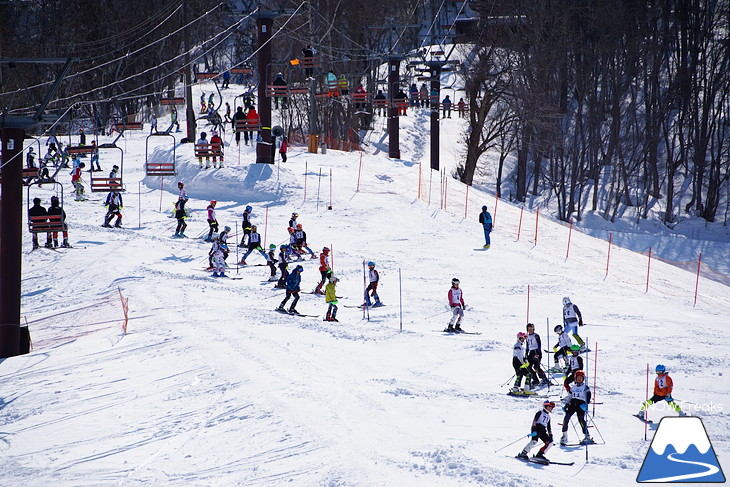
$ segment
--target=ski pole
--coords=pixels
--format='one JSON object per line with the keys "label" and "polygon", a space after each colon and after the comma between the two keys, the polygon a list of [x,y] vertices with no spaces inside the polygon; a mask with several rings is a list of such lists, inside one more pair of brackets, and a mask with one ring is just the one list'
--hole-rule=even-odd
{"label": "ski pole", "polygon": [[496,453],[514,444],[523,439],[528,437],[532,437],[536,436],[536,433],[532,432],[531,433],[521,436],[515,440],[504,446],[499,448],[500,449],[495,450],[495,454]]}
{"label": "ski pole", "polygon": [[605,440],[597,426],[594,419],[592,415],[590,415],[586,410],[586,415],[595,429],[601,438],[601,440],[605,445]]}
{"label": "ski pole", "polygon": [[515,376],[514,372],[507,381],[500,385],[500,387],[503,387],[509,383]]}

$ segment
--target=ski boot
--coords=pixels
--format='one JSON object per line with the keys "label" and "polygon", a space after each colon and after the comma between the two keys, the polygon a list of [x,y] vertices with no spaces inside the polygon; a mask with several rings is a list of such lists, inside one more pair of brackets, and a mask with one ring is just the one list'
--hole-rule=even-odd
{"label": "ski boot", "polygon": [[245,261],[245,260],[242,259],[239,263],[240,266],[245,266],[247,265]]}
{"label": "ski boot", "polygon": [[378,307],[379,307],[383,306],[382,302],[378,301],[377,301],[373,304],[373,308]]}
{"label": "ski boot", "polygon": [[459,323],[458,323],[454,326],[454,330],[459,333],[462,333],[463,331],[463,329],[461,328]]}
{"label": "ski boot", "polygon": [[290,308],[288,312],[293,315],[298,315],[300,314],[296,309],[292,308]]}
{"label": "ski boot", "polygon": [[518,458],[529,461],[529,457],[526,451],[524,450],[523,450],[517,455],[517,459]]}
{"label": "ski boot", "polygon": [[285,308],[281,305],[276,308],[276,311],[282,312],[286,312]]}
{"label": "ski boot", "polygon": [[221,277],[225,277],[223,278],[229,277],[224,273],[226,272],[222,272],[218,275]]}
{"label": "ski boot", "polygon": [[549,463],[549,459],[547,459],[542,451],[538,451],[538,452],[533,458],[537,461],[547,464]]}
{"label": "ski boot", "polygon": [[567,445],[568,441],[568,436],[567,432],[563,432],[560,442],[560,445],[563,446]]}
{"label": "ski boot", "polygon": [[587,434],[586,434],[583,440],[579,441],[581,445],[592,444],[594,443],[593,439]]}
{"label": "ski boot", "polygon": [[216,277],[214,278],[220,277],[218,273],[217,272],[213,272],[212,277]]}
{"label": "ski boot", "polygon": [[58,245],[58,240],[56,239],[54,239],[53,242],[53,247],[56,248],[60,245]]}
{"label": "ski boot", "polygon": [[47,241],[45,244],[45,247],[48,248],[54,248],[52,243],[51,241]]}
{"label": "ski boot", "polygon": [[444,331],[450,333],[455,333],[457,332],[453,325],[449,323],[447,329]]}
{"label": "ski boot", "polygon": [[71,247],[67,239],[64,239],[61,245],[61,247],[67,248],[71,248]]}

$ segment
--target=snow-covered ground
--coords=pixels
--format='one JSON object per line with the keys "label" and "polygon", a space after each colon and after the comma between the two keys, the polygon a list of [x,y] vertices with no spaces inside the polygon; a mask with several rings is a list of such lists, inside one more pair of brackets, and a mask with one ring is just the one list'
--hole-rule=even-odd
{"label": "snow-covered ground", "polygon": [[[0,468],[4,484],[33,486],[122,485],[238,486],[247,485],[346,486],[565,485],[624,486],[633,483],[649,446],[642,423],[632,416],[645,398],[646,367],[664,363],[675,381],[675,396],[688,413],[701,416],[721,464],[727,464],[730,396],[724,374],[730,363],[724,333],[730,314],[730,287],[701,277],[695,306],[695,274],[660,261],[652,261],[650,287],[645,293],[647,256],[613,247],[607,276],[607,241],[573,231],[567,259],[568,227],[504,202],[472,189],[465,217],[465,189],[452,179],[446,188],[446,209],[442,209],[440,177],[428,175],[428,117],[424,111],[401,118],[401,160],[388,160],[381,122],[362,155],[329,150],[323,156],[292,147],[287,164],[256,166],[252,147],[228,147],[226,169],[199,171],[190,144],[177,146],[178,178],[144,178],[145,133],[130,133],[119,143],[124,149],[124,229],[102,229],[104,193],[94,193],[89,201],[73,202],[69,178],[62,172],[73,250],[33,250],[28,235],[24,242],[23,307],[36,348],[29,354],[0,362]],[[569,295],[585,314],[581,333],[595,351],[587,356],[588,385],[595,386],[594,447],[553,447],[547,457],[576,463],[572,466],[535,466],[512,458],[526,444],[531,422],[543,399],[508,397],[512,344],[528,320],[535,323],[546,347],[555,342],[554,325],[561,321],[561,297]],[[242,209],[249,203],[267,244],[284,242],[289,215],[296,210],[313,248],[332,247],[340,299],[339,324],[321,321],[327,306],[321,297],[303,293],[298,310],[319,317],[290,317],[273,312],[284,295],[267,281],[268,267],[253,266],[228,272],[235,279],[213,279],[205,270],[209,245],[198,239],[172,239],[174,220],[168,218],[178,180],[185,182],[193,214],[186,233],[193,238],[207,230],[204,211],[209,199],[218,199],[218,221],[237,229]],[[443,336],[448,316],[446,297],[452,277],[459,277],[468,308],[463,327],[482,335]],[[347,307],[363,302],[363,260],[374,260],[381,275],[380,295],[386,306],[369,312]],[[483,203],[496,215],[491,248],[485,252],[477,216]],[[312,291],[318,280],[317,261],[303,261],[303,291]],[[457,118],[441,121],[441,141],[455,141],[463,125]],[[683,238],[676,260],[695,260],[699,242]],[[122,336],[119,291],[129,300],[129,332]],[[442,164],[453,168],[458,154],[444,146]],[[715,247],[727,265],[729,247],[726,239]],[[558,400],[563,389],[554,386],[540,392]],[[552,431],[558,432],[563,413],[555,408]],[[52,188],[33,189],[47,204]],[[670,414],[666,408],[649,412],[653,420]],[[263,264],[263,258],[252,255],[248,264]],[[424,162],[419,200],[419,163]]]}

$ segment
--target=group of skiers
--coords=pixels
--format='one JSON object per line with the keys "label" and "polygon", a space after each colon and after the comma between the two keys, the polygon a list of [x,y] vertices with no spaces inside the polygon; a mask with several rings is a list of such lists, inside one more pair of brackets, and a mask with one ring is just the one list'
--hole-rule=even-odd
{"label": "group of skiers", "polygon": [[[555,325],[554,330],[559,339],[553,349],[554,366],[547,371],[564,374],[563,387],[567,393],[563,398],[563,410],[565,414],[562,424],[561,446],[568,445],[568,426],[572,417],[576,415],[583,437],[578,443],[582,445],[595,443],[588,432],[587,410],[591,400],[591,391],[586,382],[582,352],[588,351],[583,340],[578,333],[578,327],[584,325],[582,314],[576,305],[567,296],[563,298],[563,325]],[[541,365],[542,353],[541,342],[533,324],[529,322],[526,327],[527,333],[517,332],[517,341],[513,347],[512,363],[516,379],[509,394],[528,396],[532,395],[530,387],[551,384]],[[554,442],[550,422],[550,415],[557,403],[547,399],[533,418],[531,426],[530,441],[516,457],[526,460],[543,463],[551,462],[544,456]],[[682,416],[686,415],[672,397],[673,382],[666,371],[666,367],[660,364],[655,367],[656,375],[653,396],[643,403],[637,417],[645,421],[646,409],[651,405],[660,401],[666,401],[672,409]],[[544,443],[533,458],[528,457],[529,451],[538,445],[540,440]],[[525,387],[520,386],[524,377]],[[572,344],[571,337],[577,342]],[[526,344],[527,350],[522,348]]]}

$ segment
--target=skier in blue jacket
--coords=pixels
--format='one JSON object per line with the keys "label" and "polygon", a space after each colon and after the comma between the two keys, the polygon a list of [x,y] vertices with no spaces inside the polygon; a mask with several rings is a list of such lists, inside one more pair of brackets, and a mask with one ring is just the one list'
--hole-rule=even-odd
{"label": "skier in blue jacket", "polygon": [[492,229],[492,216],[488,211],[486,205],[482,207],[482,211],[479,216],[479,221],[483,226],[484,231],[485,241],[484,249],[489,249],[491,244],[490,238],[490,234]]}
{"label": "skier in blue jacket", "polygon": [[293,294],[294,298],[288,312],[292,314],[299,314],[295,307],[299,299],[301,276],[303,269],[302,265],[297,265],[293,272],[289,276],[286,281],[286,296],[277,309],[277,311],[285,312],[286,311],[284,307],[287,302]]}

